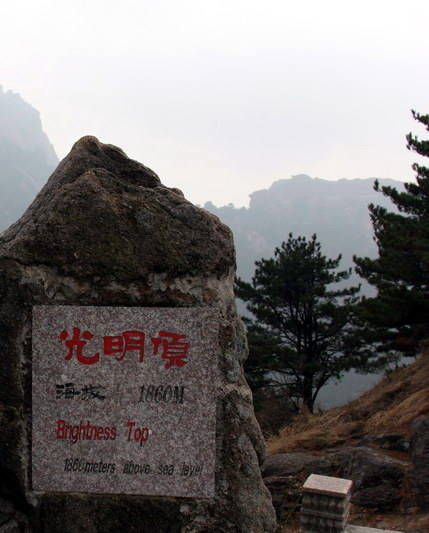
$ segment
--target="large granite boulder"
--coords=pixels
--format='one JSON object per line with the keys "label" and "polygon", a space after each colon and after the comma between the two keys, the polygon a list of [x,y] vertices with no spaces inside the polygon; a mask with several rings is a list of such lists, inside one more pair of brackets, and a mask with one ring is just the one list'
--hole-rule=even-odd
{"label": "large granite boulder", "polygon": [[[269,493],[262,482],[260,467],[264,457],[264,443],[254,416],[251,394],[243,376],[242,363],[246,356],[246,341],[243,326],[236,313],[233,290],[235,258],[231,231],[214,216],[188,202],[179,191],[163,186],[155,172],[128,158],[119,148],[102,144],[94,137],[85,137],[77,142],[21,219],[0,236],[0,496],[4,510],[0,532],[28,519],[28,531],[110,533],[122,530],[140,532],[224,532],[269,533],[276,529],[276,520]],[[31,443],[32,309],[34,305],[174,307],[208,306],[217,308],[221,317],[219,339],[221,350],[219,365],[221,377],[217,392],[216,451],[216,497],[209,500],[156,497],[61,494],[34,494],[31,484]]]}

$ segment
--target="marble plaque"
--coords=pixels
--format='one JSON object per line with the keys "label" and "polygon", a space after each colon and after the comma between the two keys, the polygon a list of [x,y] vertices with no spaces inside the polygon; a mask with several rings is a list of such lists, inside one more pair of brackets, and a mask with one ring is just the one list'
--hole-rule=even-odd
{"label": "marble plaque", "polygon": [[53,306],[35,306],[33,310],[33,347],[32,351],[33,381],[32,472],[33,490],[40,491],[129,494],[206,498],[214,497],[215,469],[215,401],[217,374],[219,320],[217,311],[211,308],[136,308]]}

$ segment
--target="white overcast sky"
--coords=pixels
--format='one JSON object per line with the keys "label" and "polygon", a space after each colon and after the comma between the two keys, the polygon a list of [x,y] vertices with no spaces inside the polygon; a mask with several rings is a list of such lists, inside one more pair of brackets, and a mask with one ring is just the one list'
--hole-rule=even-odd
{"label": "white overcast sky", "polygon": [[269,186],[275,180],[299,173],[330,179],[379,176],[412,181],[411,164],[417,157],[406,150],[404,135],[411,130],[424,138],[426,132],[411,119],[410,108],[429,114],[429,0],[295,1],[215,0],[48,0],[0,1],[0,85],[19,93],[41,113],[43,126],[61,159],[80,136],[94,134],[103,142],[115,144],[157,172],[166,185],[181,188],[189,199],[200,204],[209,199],[219,204],[247,205],[249,192]]}

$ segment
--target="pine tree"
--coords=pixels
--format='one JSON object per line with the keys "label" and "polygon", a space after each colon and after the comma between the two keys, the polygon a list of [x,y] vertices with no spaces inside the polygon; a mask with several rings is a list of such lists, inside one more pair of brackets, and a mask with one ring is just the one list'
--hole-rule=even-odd
{"label": "pine tree", "polygon": [[[379,353],[386,357],[395,353],[409,355],[414,355],[418,352],[421,340],[428,337],[427,325],[429,318],[429,168],[414,162],[412,169],[416,172],[416,183],[405,183],[405,189],[402,193],[393,187],[381,187],[382,194],[391,199],[398,212],[392,212],[382,207],[371,204],[369,209],[374,231],[374,238],[378,247],[378,259],[354,258],[358,274],[377,289],[377,297],[364,299],[361,313],[362,325],[366,328],[365,335],[369,346],[374,344]],[[407,137],[407,148],[423,156],[429,157],[429,141],[425,140],[421,141],[410,133]],[[421,115],[413,111],[413,118],[429,129],[429,115]],[[376,181],[375,190],[381,190]]]}
{"label": "pine tree", "polygon": [[307,241],[305,237],[294,238],[291,233],[287,242],[283,242],[280,248],[276,248],[273,258],[257,261],[252,284],[238,279],[236,283],[236,294],[247,303],[247,308],[253,315],[254,319],[247,319],[250,356],[246,371],[253,385],[280,387],[300,405],[304,404],[312,413],[319,390],[331,379],[339,378],[343,372],[364,362],[350,355],[350,341],[353,337],[352,317],[359,287],[333,289],[332,286],[349,278],[351,271],[337,271],[342,256],[331,260],[322,254],[320,245],[315,235]]}

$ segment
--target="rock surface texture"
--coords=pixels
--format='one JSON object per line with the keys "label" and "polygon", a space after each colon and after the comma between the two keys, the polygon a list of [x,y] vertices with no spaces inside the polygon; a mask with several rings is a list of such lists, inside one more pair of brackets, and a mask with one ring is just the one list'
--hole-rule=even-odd
{"label": "rock surface texture", "polygon": [[[122,530],[129,532],[224,532],[269,533],[276,529],[276,520],[270,496],[262,481],[260,467],[264,454],[264,443],[254,416],[251,394],[243,376],[242,363],[246,356],[245,332],[235,310],[233,287],[235,257],[231,232],[215,217],[186,201],[180,191],[163,186],[155,172],[128,158],[119,148],[102,144],[94,137],[85,137],[77,142],[21,219],[0,236],[0,504],[0,532],[8,531],[113,533]],[[219,364],[221,376],[217,398],[216,497],[212,500],[65,494],[33,494],[31,487],[31,321],[33,305],[180,306],[213,306],[219,310],[221,317],[220,335],[221,357]]]}
{"label": "rock surface texture", "polygon": [[299,512],[301,502],[300,498],[303,484],[310,474],[316,474],[344,478],[353,480],[352,503],[362,508],[383,510],[388,511],[400,503],[402,495],[406,493],[406,486],[410,468],[409,462],[396,459],[379,450],[373,449],[367,446],[348,446],[338,450],[332,450],[320,455],[297,452],[281,453],[273,455],[267,458],[263,466],[264,481],[271,492],[279,520],[286,520],[291,514]]}
{"label": "rock surface texture", "polygon": [[410,454],[413,465],[412,480],[412,486],[418,505],[423,509],[427,509],[429,502],[429,416],[425,415],[414,420],[411,426],[411,437]]}

